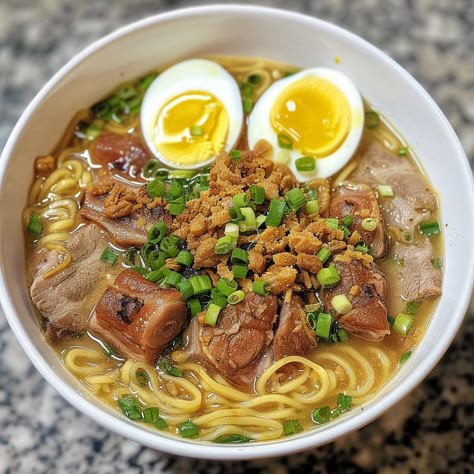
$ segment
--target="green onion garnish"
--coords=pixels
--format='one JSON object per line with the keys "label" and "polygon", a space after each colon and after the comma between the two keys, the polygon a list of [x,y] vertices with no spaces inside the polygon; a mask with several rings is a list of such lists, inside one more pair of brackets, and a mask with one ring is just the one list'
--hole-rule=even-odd
{"label": "green onion garnish", "polygon": [[369,249],[370,250],[368,246],[364,244],[357,244],[354,250],[357,251],[364,253],[369,253]]}
{"label": "green onion garnish", "polygon": [[244,300],[245,296],[245,294],[242,290],[239,290],[235,291],[229,295],[228,294],[227,300],[228,304],[234,305],[235,304],[239,303],[239,302]]}
{"label": "green onion garnish", "polygon": [[253,85],[257,85],[261,82],[261,78],[260,76],[256,74],[253,74],[249,76],[247,80],[248,80],[249,83]]}
{"label": "green onion garnish", "polygon": [[427,236],[431,236],[440,234],[441,230],[440,229],[439,223],[436,221],[432,221],[434,222],[426,222],[419,225],[419,228],[422,233]]}
{"label": "green onion garnish", "polygon": [[249,198],[247,194],[245,193],[240,193],[233,196],[233,207],[236,208],[241,208],[247,206],[249,203]]}
{"label": "green onion garnish", "polygon": [[193,178],[196,174],[196,171],[192,170],[184,170],[174,169],[169,171],[168,177],[171,179],[189,179]]}
{"label": "green onion garnish", "polygon": [[204,130],[202,126],[198,125],[192,125],[190,128],[190,135],[194,137],[199,137],[204,135]]}
{"label": "green onion garnish", "polygon": [[343,410],[344,411],[348,411],[351,407],[352,401],[352,397],[348,395],[342,394],[344,393],[339,393],[337,400],[337,406]]}
{"label": "green onion garnish", "polygon": [[185,203],[171,202],[168,205],[168,209],[171,215],[175,216],[183,213],[186,206]]}
{"label": "green onion garnish", "polygon": [[296,159],[295,162],[295,166],[298,172],[309,172],[314,171],[316,166],[316,162],[314,158],[306,156],[307,157],[301,157]]}
{"label": "green onion garnish", "polygon": [[406,310],[407,314],[414,315],[416,314],[419,304],[420,303],[414,302],[410,302],[407,304],[407,308]]}
{"label": "green onion garnish", "polygon": [[230,208],[229,206],[229,213],[233,223],[238,222],[244,219],[244,217],[242,213],[240,208],[231,206]]}
{"label": "green onion garnish", "polygon": [[242,85],[241,83],[240,89],[242,97],[252,98],[254,94],[254,90],[252,85],[250,83],[246,82],[245,81]]}
{"label": "green onion garnish", "polygon": [[405,147],[403,147],[398,150],[399,157],[400,156],[406,156],[408,153],[408,149]]}
{"label": "green onion garnish", "polygon": [[287,436],[298,433],[303,431],[303,429],[298,419],[293,419],[285,422],[283,427],[284,435]]}
{"label": "green onion garnish", "polygon": [[248,271],[248,267],[247,265],[236,264],[233,268],[234,278],[237,279],[241,279],[246,278]]}
{"label": "green onion garnish", "polygon": [[331,304],[335,311],[339,314],[344,314],[342,315],[349,313],[352,309],[352,304],[345,294],[340,294],[334,296],[331,301]]}
{"label": "green onion garnish", "polygon": [[239,235],[239,225],[235,223],[230,222],[225,225],[224,235],[229,236],[235,239],[238,239]]}
{"label": "green onion garnish", "polygon": [[41,217],[35,213],[31,213],[27,227],[27,231],[32,234],[39,236],[41,234],[42,230]]}
{"label": "green onion garnish", "polygon": [[306,204],[306,199],[303,192],[300,188],[294,188],[286,193],[284,197],[290,209],[295,212],[302,208]]}
{"label": "green onion garnish", "polygon": [[110,247],[106,247],[102,253],[100,257],[101,260],[111,265],[113,265],[117,262],[118,254],[111,249]]}
{"label": "green onion garnish", "polygon": [[337,333],[337,337],[340,342],[343,342],[348,340],[349,338],[349,336],[345,329],[341,327],[341,328],[338,329]]}
{"label": "green onion garnish", "polygon": [[187,267],[191,267],[193,263],[193,257],[191,253],[187,250],[181,250],[178,254],[175,259],[176,263],[183,265]]}
{"label": "green onion garnish", "polygon": [[334,230],[338,229],[339,225],[339,222],[337,218],[326,218],[325,220],[327,225],[330,229]]}
{"label": "green onion garnish", "polygon": [[329,407],[328,406],[324,406],[313,410],[311,413],[311,418],[314,423],[318,425],[324,424],[330,421],[331,417],[331,411]]}
{"label": "green onion garnish", "polygon": [[318,251],[317,255],[316,255],[323,264],[331,257],[332,253],[331,251],[324,247],[323,247]]}
{"label": "green onion garnish", "polygon": [[93,140],[99,136],[101,132],[101,128],[99,124],[93,122],[93,123],[89,125],[89,127],[85,130],[85,134],[88,140],[92,141]]}
{"label": "green onion garnish", "polygon": [[371,218],[364,218],[361,223],[361,225],[364,230],[372,232],[376,230],[377,226],[377,222],[375,219]]}
{"label": "green onion garnish", "polygon": [[431,259],[431,263],[433,267],[433,268],[437,269],[441,269],[442,267],[442,260],[439,258],[433,258]]}
{"label": "green onion garnish", "polygon": [[148,280],[154,283],[156,283],[163,280],[168,274],[171,270],[169,270],[166,266],[162,266],[162,267],[152,271],[146,274],[145,277]]}
{"label": "green onion garnish", "polygon": [[137,265],[133,265],[132,267],[131,265],[131,270],[132,270],[138,273],[143,276],[145,276],[147,273],[147,269]]}
{"label": "green onion garnish", "polygon": [[153,72],[142,78],[139,82],[138,87],[141,91],[144,91],[148,89],[148,88],[154,80],[158,75],[156,72]]}
{"label": "green onion garnish", "polygon": [[170,270],[168,274],[165,279],[164,283],[173,287],[176,287],[178,284],[182,279],[183,278],[181,274],[175,271]]}
{"label": "green onion garnish", "polygon": [[176,237],[172,236],[166,236],[161,239],[160,246],[160,250],[161,250],[166,253],[169,257],[173,258],[177,256],[179,252],[178,246],[179,238],[177,242]]}
{"label": "green onion garnish", "polygon": [[192,284],[187,280],[181,280],[181,281],[177,283],[176,287],[181,293],[185,301],[189,299],[190,297],[194,295],[194,292]]}
{"label": "green onion garnish", "polygon": [[143,168],[143,175],[147,178],[154,176],[154,173],[158,170],[160,165],[158,161],[156,159],[152,159],[147,162]]}
{"label": "green onion garnish", "polygon": [[383,197],[393,197],[395,196],[394,191],[391,185],[377,185],[377,189],[379,194]]}
{"label": "green onion garnish", "polygon": [[170,198],[175,199],[183,195],[183,188],[179,181],[175,179],[173,179],[171,183],[171,185],[168,191],[168,194],[172,197]]}
{"label": "green onion garnish", "polygon": [[237,290],[238,286],[237,282],[234,281],[236,280],[230,280],[226,278],[220,278],[217,284],[217,288],[221,293],[227,297],[228,296]]}
{"label": "green onion garnish", "polygon": [[165,196],[166,192],[165,183],[161,180],[157,178],[156,178],[148,183],[147,182],[146,189],[147,193],[150,198],[163,197]]}
{"label": "green onion garnish", "polygon": [[342,224],[347,227],[349,227],[351,226],[353,222],[353,218],[352,214],[345,216],[342,220]]}
{"label": "green onion garnish", "polygon": [[313,199],[306,202],[306,204],[305,209],[308,214],[314,214],[319,212],[319,203],[317,199]]}
{"label": "green onion garnish", "polygon": [[332,322],[332,317],[330,314],[321,312],[318,317],[316,325],[316,331],[317,336],[327,339],[329,338]]}
{"label": "green onion garnish", "polygon": [[266,281],[260,280],[255,280],[252,285],[253,292],[259,295],[264,296],[268,295],[270,287],[270,286]]}
{"label": "green onion garnish", "polygon": [[251,199],[256,205],[260,205],[264,203],[265,197],[265,190],[263,187],[255,185],[251,184],[253,185],[250,185],[250,191]]}
{"label": "green onion garnish", "polygon": [[286,204],[285,202],[278,199],[271,199],[267,217],[266,218],[266,226],[278,227],[281,223],[285,208]]}
{"label": "green onion garnish", "polygon": [[266,221],[266,216],[262,214],[256,217],[256,227],[257,229],[261,227]]}
{"label": "green onion garnish", "polygon": [[199,430],[195,424],[191,421],[186,421],[184,422],[179,424],[178,427],[178,431],[181,436],[185,438],[195,438],[200,435],[199,434]]}
{"label": "green onion garnish", "polygon": [[160,243],[167,231],[167,226],[165,222],[163,221],[158,221],[152,225],[148,232],[147,238],[150,243],[156,244]]}
{"label": "green onion garnish", "polygon": [[156,428],[160,429],[164,429],[168,427],[167,423],[164,419],[159,416],[159,411],[157,407],[148,407],[143,410],[143,421],[147,423],[153,424]]}
{"label": "green onion garnish", "polygon": [[234,237],[227,235],[218,239],[215,246],[215,253],[218,255],[226,254],[227,253],[232,249],[236,247],[237,240]]}
{"label": "green onion garnish", "polygon": [[240,160],[242,155],[241,151],[237,150],[231,150],[229,154],[230,157],[233,162],[236,162]]}
{"label": "green onion garnish", "polygon": [[207,293],[212,289],[212,281],[208,275],[198,275],[190,278],[188,280],[193,286],[194,295],[197,296]]}
{"label": "green onion garnish", "polygon": [[236,434],[228,434],[224,435],[221,435],[211,441],[215,443],[230,444],[244,443],[246,442],[253,441],[253,439],[244,435]]}
{"label": "green onion garnish", "polygon": [[243,216],[243,220],[239,221],[239,232],[246,232],[255,230],[256,226],[256,217],[253,208],[249,207],[241,207],[240,210]]}
{"label": "green onion garnish", "polygon": [[387,320],[390,328],[392,328],[395,321],[395,318],[391,317],[392,316],[387,316]]}
{"label": "green onion garnish", "polygon": [[293,143],[290,137],[282,133],[277,134],[278,146],[283,149],[289,149],[289,150],[293,148]]}
{"label": "green onion garnish", "polygon": [[396,332],[402,336],[406,336],[408,333],[414,321],[414,319],[412,315],[404,313],[399,313],[395,319],[393,326],[393,328]]}
{"label": "green onion garnish", "polygon": [[118,404],[125,416],[132,420],[137,420],[142,419],[142,408],[140,403],[138,399],[134,396],[125,396],[118,399]]}
{"label": "green onion garnish", "polygon": [[326,268],[322,268],[317,274],[317,278],[323,288],[331,288],[337,285],[340,280],[340,276],[336,268],[332,265]]}
{"label": "green onion garnish", "polygon": [[205,324],[212,326],[215,326],[220,312],[222,308],[222,307],[216,304],[212,303],[210,303],[207,310],[205,317],[205,321],[204,319]]}
{"label": "green onion garnish", "polygon": [[231,262],[235,264],[243,264],[241,263],[247,264],[248,262],[248,254],[246,250],[238,248],[236,248],[232,250],[231,257]]}
{"label": "green onion garnish", "polygon": [[405,362],[406,362],[411,355],[413,353],[409,350],[410,351],[406,351],[400,358],[400,362],[401,364]]}
{"label": "green onion garnish", "polygon": [[247,97],[243,97],[242,101],[244,113],[248,115],[252,110],[253,106],[253,101],[251,98]]}
{"label": "green onion garnish", "polygon": [[366,127],[369,129],[373,129],[377,128],[380,122],[380,118],[377,112],[373,111],[369,111],[365,113],[365,119]]}
{"label": "green onion garnish", "polygon": [[159,360],[158,365],[161,370],[166,373],[173,376],[180,377],[182,376],[182,371],[179,369],[173,366],[169,358],[162,356]]}
{"label": "green onion garnish", "polygon": [[211,303],[212,303],[222,308],[224,308],[227,304],[227,297],[216,287],[215,287],[211,289]]}
{"label": "green onion garnish", "polygon": [[202,306],[198,298],[192,298],[187,301],[187,303],[192,317],[196,316],[196,315],[202,311]]}

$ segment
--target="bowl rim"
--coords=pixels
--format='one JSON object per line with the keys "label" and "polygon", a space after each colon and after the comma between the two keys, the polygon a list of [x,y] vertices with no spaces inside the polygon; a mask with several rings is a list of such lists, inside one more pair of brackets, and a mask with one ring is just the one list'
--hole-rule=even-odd
{"label": "bowl rim", "polygon": [[[29,336],[17,317],[13,302],[6,289],[5,276],[2,269],[0,273],[0,297],[7,321],[30,360],[48,383],[74,407],[109,430],[148,447],[179,456],[219,460],[242,460],[283,456],[329,443],[341,436],[340,424],[329,425],[320,431],[308,430],[302,436],[273,441],[234,446],[220,445],[184,440],[177,437],[169,437],[148,431],[124,419],[119,419],[95,405],[65,382],[60,376],[56,375],[50,366],[31,342]],[[8,139],[0,159],[0,188],[2,187],[8,162],[21,130],[31,114],[65,76],[96,51],[133,32],[143,28],[194,17],[234,13],[269,15],[333,31],[359,45],[405,77],[430,105],[433,113],[437,114],[443,125],[447,136],[461,158],[465,173],[471,172],[465,153],[452,127],[433,99],[415,79],[393,59],[367,41],[346,29],[327,21],[300,13],[272,7],[232,4],[217,4],[183,8],[147,17],[121,27],[95,41],[73,56],[39,91],[23,112]],[[474,284],[474,265],[471,265],[457,300],[455,324],[451,324],[439,337],[438,344],[433,347],[424,363],[417,366],[405,377],[403,387],[395,392],[387,393],[383,399],[376,400],[357,414],[344,420],[344,435],[361,428],[378,417],[413,390],[430,372],[448,348],[464,319]],[[470,207],[474,209],[474,185],[470,185]],[[471,223],[471,235],[474,235],[474,223]],[[470,254],[469,259],[474,262],[474,255]]]}

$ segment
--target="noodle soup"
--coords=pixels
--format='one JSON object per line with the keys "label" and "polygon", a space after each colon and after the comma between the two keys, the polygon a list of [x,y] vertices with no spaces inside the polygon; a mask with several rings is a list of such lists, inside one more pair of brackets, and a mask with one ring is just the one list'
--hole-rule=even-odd
{"label": "noodle soup", "polygon": [[[164,96],[160,89],[172,73],[157,71],[115,89],[107,99],[77,113],[55,150],[35,162],[36,175],[25,211],[28,286],[46,338],[56,349],[65,366],[97,397],[139,423],[187,438],[224,443],[274,440],[325,424],[371,399],[410,355],[421,337],[441,291],[442,257],[436,195],[415,160],[411,149],[367,103],[359,115],[356,99],[333,92],[345,85],[324,71],[305,76],[294,67],[255,58],[214,57],[208,62],[186,63],[202,71],[216,66],[232,98],[221,97],[218,88],[200,91],[207,78]],[[321,97],[336,97],[335,102],[321,100],[322,126],[307,130],[305,118],[291,116],[311,102],[314,90]],[[359,137],[348,157],[343,154],[352,138]],[[258,123],[262,106],[269,123]],[[148,117],[149,104],[156,106],[154,120]],[[225,142],[233,134],[238,138],[232,143]],[[175,75],[170,85],[182,80]],[[325,177],[326,169],[337,170]],[[282,80],[286,86],[278,92]]]}

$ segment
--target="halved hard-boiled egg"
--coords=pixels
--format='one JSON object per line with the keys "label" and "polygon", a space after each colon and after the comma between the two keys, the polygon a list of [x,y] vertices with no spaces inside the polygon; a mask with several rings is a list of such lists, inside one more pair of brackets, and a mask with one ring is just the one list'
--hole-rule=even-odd
{"label": "halved hard-boiled egg", "polygon": [[273,146],[273,160],[288,165],[301,183],[317,177],[329,177],[343,167],[353,155],[359,143],[363,131],[364,111],[361,95],[352,81],[344,74],[328,68],[310,68],[276,82],[266,90],[257,102],[249,118],[248,125],[248,142],[251,149],[261,138],[267,141]]}
{"label": "halved hard-boiled egg", "polygon": [[234,147],[240,137],[243,121],[243,112],[239,87],[235,80],[223,67],[212,61],[201,59],[192,59],[174,65],[159,75],[150,86],[144,97],[141,110],[141,124],[143,137],[151,152],[164,164],[174,168],[193,169],[209,164],[222,150],[229,151]]}

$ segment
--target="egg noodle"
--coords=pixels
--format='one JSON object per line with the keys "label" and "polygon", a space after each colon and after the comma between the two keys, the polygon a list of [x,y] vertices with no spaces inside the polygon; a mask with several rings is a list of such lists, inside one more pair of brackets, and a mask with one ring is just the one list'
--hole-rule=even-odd
{"label": "egg noodle", "polygon": [[[161,417],[166,420],[172,431],[176,431],[178,425],[191,418],[200,431],[200,439],[210,441],[224,434],[241,434],[260,441],[276,439],[282,436],[284,421],[299,417],[309,407],[314,408],[330,404],[340,391],[353,397],[353,404],[359,405],[371,397],[380,387],[379,380],[386,380],[393,368],[387,353],[374,346],[366,346],[363,352],[341,343],[330,351],[323,348],[315,353],[314,360],[298,356],[286,357],[272,364],[257,380],[254,394],[246,393],[232,386],[221,377],[210,373],[205,367],[196,363],[181,363],[176,365],[183,373],[183,377],[174,377],[164,373],[148,363],[129,360],[124,362],[107,356],[97,343],[92,346],[74,347],[64,350],[63,360],[67,369],[78,377],[95,394],[113,404],[123,396],[136,395],[144,407],[158,407]],[[375,370],[382,372],[383,377],[375,377]],[[289,371],[291,375],[283,377]]]}

